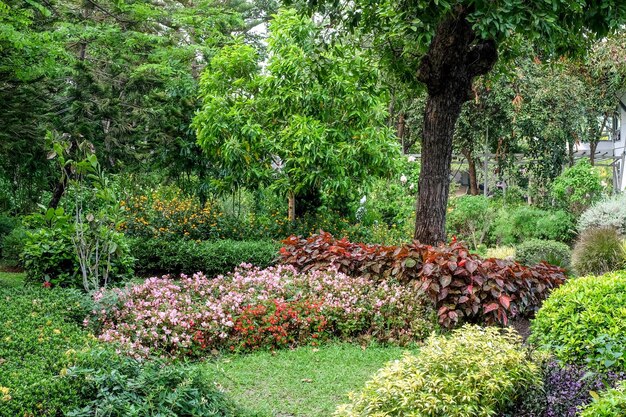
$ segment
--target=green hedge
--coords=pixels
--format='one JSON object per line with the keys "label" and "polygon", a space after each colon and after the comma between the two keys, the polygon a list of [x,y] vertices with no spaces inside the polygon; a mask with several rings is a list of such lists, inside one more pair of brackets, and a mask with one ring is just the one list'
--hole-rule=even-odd
{"label": "green hedge", "polygon": [[280,244],[272,241],[238,241],[228,240],[195,242],[189,240],[169,241],[143,238],[131,240],[131,253],[136,259],[135,269],[136,273],[143,276],[152,275],[204,272],[208,277],[226,273],[233,270],[236,266],[242,263],[248,263],[261,267],[267,267],[275,262]]}
{"label": "green hedge", "polygon": [[532,266],[544,261],[552,265],[556,265],[566,269],[570,269],[571,259],[571,249],[564,243],[551,240],[531,239],[519,244],[516,248],[516,252],[515,259],[522,264]]}
{"label": "green hedge", "polygon": [[530,340],[539,347],[552,351],[559,360],[569,363],[585,364],[593,368],[626,371],[626,272],[617,272],[598,277],[594,276],[583,277],[569,280],[566,284],[555,290],[544,303],[532,323],[532,332]]}

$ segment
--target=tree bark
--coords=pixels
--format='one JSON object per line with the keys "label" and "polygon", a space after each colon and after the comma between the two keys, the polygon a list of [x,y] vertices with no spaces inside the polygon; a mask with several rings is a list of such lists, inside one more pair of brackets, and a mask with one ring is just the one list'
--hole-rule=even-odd
{"label": "tree bark", "polygon": [[296,216],[296,212],[295,195],[293,191],[289,191],[288,194],[288,220],[291,222],[295,222]]}
{"label": "tree bark", "polygon": [[425,110],[422,140],[421,163],[414,238],[423,243],[435,245],[446,240],[445,226],[449,190],[454,130],[464,102],[468,101],[471,97],[472,82],[475,77],[489,72],[497,60],[497,49],[494,41],[477,39],[470,23],[466,20],[467,10],[457,9],[454,15],[442,21],[439,25],[427,53],[422,60],[417,78],[427,86],[428,96]]}
{"label": "tree bark", "polygon": [[462,153],[468,161],[468,168],[470,192],[471,195],[474,196],[478,195],[479,193],[477,178],[476,164],[471,151],[468,149],[462,149]]}

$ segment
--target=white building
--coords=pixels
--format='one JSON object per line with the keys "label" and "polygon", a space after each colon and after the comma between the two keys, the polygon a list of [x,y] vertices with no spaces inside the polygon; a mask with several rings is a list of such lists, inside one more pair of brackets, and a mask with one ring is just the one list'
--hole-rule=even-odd
{"label": "white building", "polygon": [[[594,158],[598,165],[604,165],[612,168],[613,174],[613,183],[615,191],[622,191],[626,190],[626,93],[621,99],[615,116],[609,121],[612,125],[606,127],[604,138],[597,145],[595,152]],[[589,143],[577,143],[574,148],[574,153],[576,158],[583,157],[589,157],[591,153],[591,148]]]}

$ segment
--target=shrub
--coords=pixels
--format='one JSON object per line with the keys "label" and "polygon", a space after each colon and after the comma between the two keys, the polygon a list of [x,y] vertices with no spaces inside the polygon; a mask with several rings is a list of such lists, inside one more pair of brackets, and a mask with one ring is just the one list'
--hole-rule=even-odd
{"label": "shrub", "polygon": [[[43,227],[27,233],[22,256],[27,282],[36,283],[42,283],[47,280],[54,285],[59,285],[64,287],[83,288],[83,279],[79,272],[80,266],[72,239],[74,231],[73,224],[58,224],[48,227]],[[124,235],[120,233],[113,233],[111,238],[115,244],[115,251],[112,255],[110,267],[110,276],[112,281],[120,281],[132,277],[134,260],[130,254],[130,249]],[[100,264],[100,269],[108,268],[106,264]]]}
{"label": "shrub", "polygon": [[246,265],[228,275],[210,279],[200,273],[190,277],[182,276],[178,282],[168,278],[152,278],[132,287],[102,291],[96,294],[92,323],[101,330],[100,340],[108,342],[116,342],[133,355],[142,356],[152,353],[168,356],[201,355],[211,349],[243,350],[281,347],[316,342],[323,337],[332,336],[348,339],[358,337],[370,337],[382,341],[406,342],[421,340],[434,329],[433,311],[425,307],[419,285],[402,285],[393,281],[378,283],[369,278],[348,276],[332,271],[322,271],[300,274],[291,266],[278,266],[263,270]]}
{"label": "shrub", "polygon": [[622,382],[618,387],[609,390],[603,393],[588,406],[583,409],[580,414],[580,417],[623,417],[626,413],[626,382]]}
{"label": "shrub", "polygon": [[609,228],[601,228],[597,229],[588,229],[580,235],[579,239],[574,248],[572,255],[572,264],[575,271],[578,275],[600,275],[609,272],[618,270],[624,267],[626,260],[626,252],[622,241],[615,229]]}
{"label": "shrub", "polygon": [[586,159],[580,159],[574,166],[566,168],[554,181],[551,188],[551,194],[557,204],[575,215],[579,215],[588,208],[590,204],[600,199],[603,191],[602,180],[597,169],[591,165],[590,161]]}
{"label": "shrub", "polygon": [[277,257],[278,245],[270,241],[240,241],[224,240],[212,242],[206,241],[199,242],[185,240],[169,241],[153,238],[155,239],[133,239],[130,243],[133,254],[136,258],[136,272],[141,275],[160,274],[168,273],[177,274],[183,273],[190,274],[200,271],[210,276],[228,273],[241,263],[249,263],[261,267],[266,267],[272,265]]}
{"label": "shrub", "polygon": [[0,257],[2,257],[3,247],[3,241],[5,236],[9,235],[14,228],[18,226],[18,223],[16,219],[6,214],[0,213]]}
{"label": "shrub", "polygon": [[80,399],[80,406],[69,409],[65,416],[70,417],[89,417],[103,415],[112,417],[141,416],[186,417],[232,417],[240,415],[231,402],[226,399],[223,393],[219,392],[203,370],[202,366],[182,363],[165,363],[159,360],[141,362],[135,359],[121,356],[103,349],[93,349],[80,356],[76,365],[68,369],[64,378],[75,388]]}
{"label": "shrub", "polygon": [[531,206],[524,205],[516,207],[506,207],[499,210],[491,232],[491,239],[494,244],[514,245],[529,239],[540,239],[553,240],[563,242],[567,242],[571,241],[575,234],[575,225],[572,216],[561,210],[553,211],[544,210]]}
{"label": "shrub", "polygon": [[423,291],[427,293],[438,312],[440,323],[446,327],[453,327],[459,322],[465,321],[506,324],[510,316],[533,314],[552,288],[561,284],[565,278],[560,268],[541,264],[531,267],[525,267],[513,262],[495,259],[484,260],[472,254],[461,244],[456,242],[448,246],[433,247],[416,243],[399,246],[389,246],[354,244],[345,239],[337,240],[327,233],[322,232],[307,239],[300,239],[294,236],[282,242],[286,245],[281,250],[281,261],[302,271],[321,270],[336,268],[347,274],[382,279],[392,278],[405,282],[410,281],[419,282]]}
{"label": "shrub", "polygon": [[10,289],[0,289],[0,388],[4,392],[5,402],[0,391],[0,416],[28,416],[55,417],[63,414],[61,410],[68,406],[79,404],[76,392],[66,379],[58,377],[75,361],[77,352],[93,345],[93,338],[79,323],[87,313],[84,307],[85,302],[83,297],[78,291],[58,288],[51,289],[43,288],[22,287]]}
{"label": "shrub", "polygon": [[626,194],[619,194],[599,202],[594,205],[583,213],[579,219],[577,227],[579,232],[582,233],[586,230],[592,228],[612,228],[616,230],[622,235],[626,235]]}
{"label": "shrub", "polygon": [[592,399],[591,392],[597,392],[612,387],[618,382],[626,378],[626,374],[610,372],[606,373],[597,373],[584,366],[574,365],[563,365],[553,360],[549,360],[541,362],[541,370],[543,385],[540,389],[528,389],[523,396],[518,399],[517,403],[498,416],[501,417],[576,417],[580,407],[589,403]]}
{"label": "shrub", "polygon": [[448,212],[446,223],[449,233],[454,235],[461,240],[469,241],[474,249],[483,243],[488,236],[496,213],[489,200],[483,196],[463,196],[452,200]]}
{"label": "shrub", "polygon": [[571,249],[566,244],[559,242],[548,240],[531,239],[520,244],[516,249],[516,260],[522,264],[527,265],[534,265],[544,261],[549,264],[558,266],[566,269],[570,268]]}
{"label": "shrub", "polygon": [[14,229],[2,239],[2,250],[1,257],[4,264],[13,267],[17,267],[21,265],[21,258],[26,238],[26,231],[23,227],[19,226]]}
{"label": "shrub", "polygon": [[338,417],[354,417],[368,415],[399,415],[465,417],[469,416],[484,417],[491,416],[516,400],[520,393],[541,383],[537,366],[527,359],[524,351],[521,347],[521,339],[511,330],[465,326],[454,331],[450,337],[438,336],[430,337],[417,356],[406,354],[403,359],[392,362],[375,374],[360,393],[351,394],[351,403],[339,407],[334,415]]}
{"label": "shrub", "polygon": [[595,369],[611,369],[626,370],[626,339],[625,335],[626,323],[626,273],[614,273],[599,277],[584,277],[571,280],[551,294],[537,314],[532,324],[531,342],[543,348],[550,349],[558,359],[568,363],[586,364]]}

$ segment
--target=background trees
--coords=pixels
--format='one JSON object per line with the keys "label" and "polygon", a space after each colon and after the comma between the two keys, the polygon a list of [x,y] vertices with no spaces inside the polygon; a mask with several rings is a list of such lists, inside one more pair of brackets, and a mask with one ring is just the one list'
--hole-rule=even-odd
{"label": "background trees", "polygon": [[407,80],[423,84],[428,93],[425,111],[421,149],[422,165],[416,219],[415,238],[427,243],[445,242],[445,218],[448,195],[454,129],[464,103],[470,99],[474,79],[489,72],[493,67],[499,54],[505,58],[516,55],[516,33],[523,39],[540,47],[548,53],[566,49],[571,52],[585,46],[597,35],[603,35],[618,28],[626,18],[626,5],[616,2],[588,2],[556,1],[552,2],[509,0],[496,4],[480,1],[433,2],[428,1],[406,2],[361,0],[346,5],[340,1],[310,0],[309,4],[315,10],[330,13],[336,23],[370,34],[374,47],[381,52],[381,60]]}
{"label": "background trees", "polygon": [[400,155],[387,121],[387,103],[378,83],[378,70],[349,43],[334,45],[327,49],[322,47],[323,28],[292,10],[284,10],[276,16],[269,26],[268,57],[262,74],[258,56],[253,48],[240,42],[225,48],[214,58],[201,83],[203,106],[194,120],[199,142],[220,174],[219,179],[224,187],[232,189],[246,185],[250,187],[266,184],[289,195],[291,219],[321,205],[323,195],[327,204],[334,205],[356,195],[355,191],[360,184],[389,173]]}

